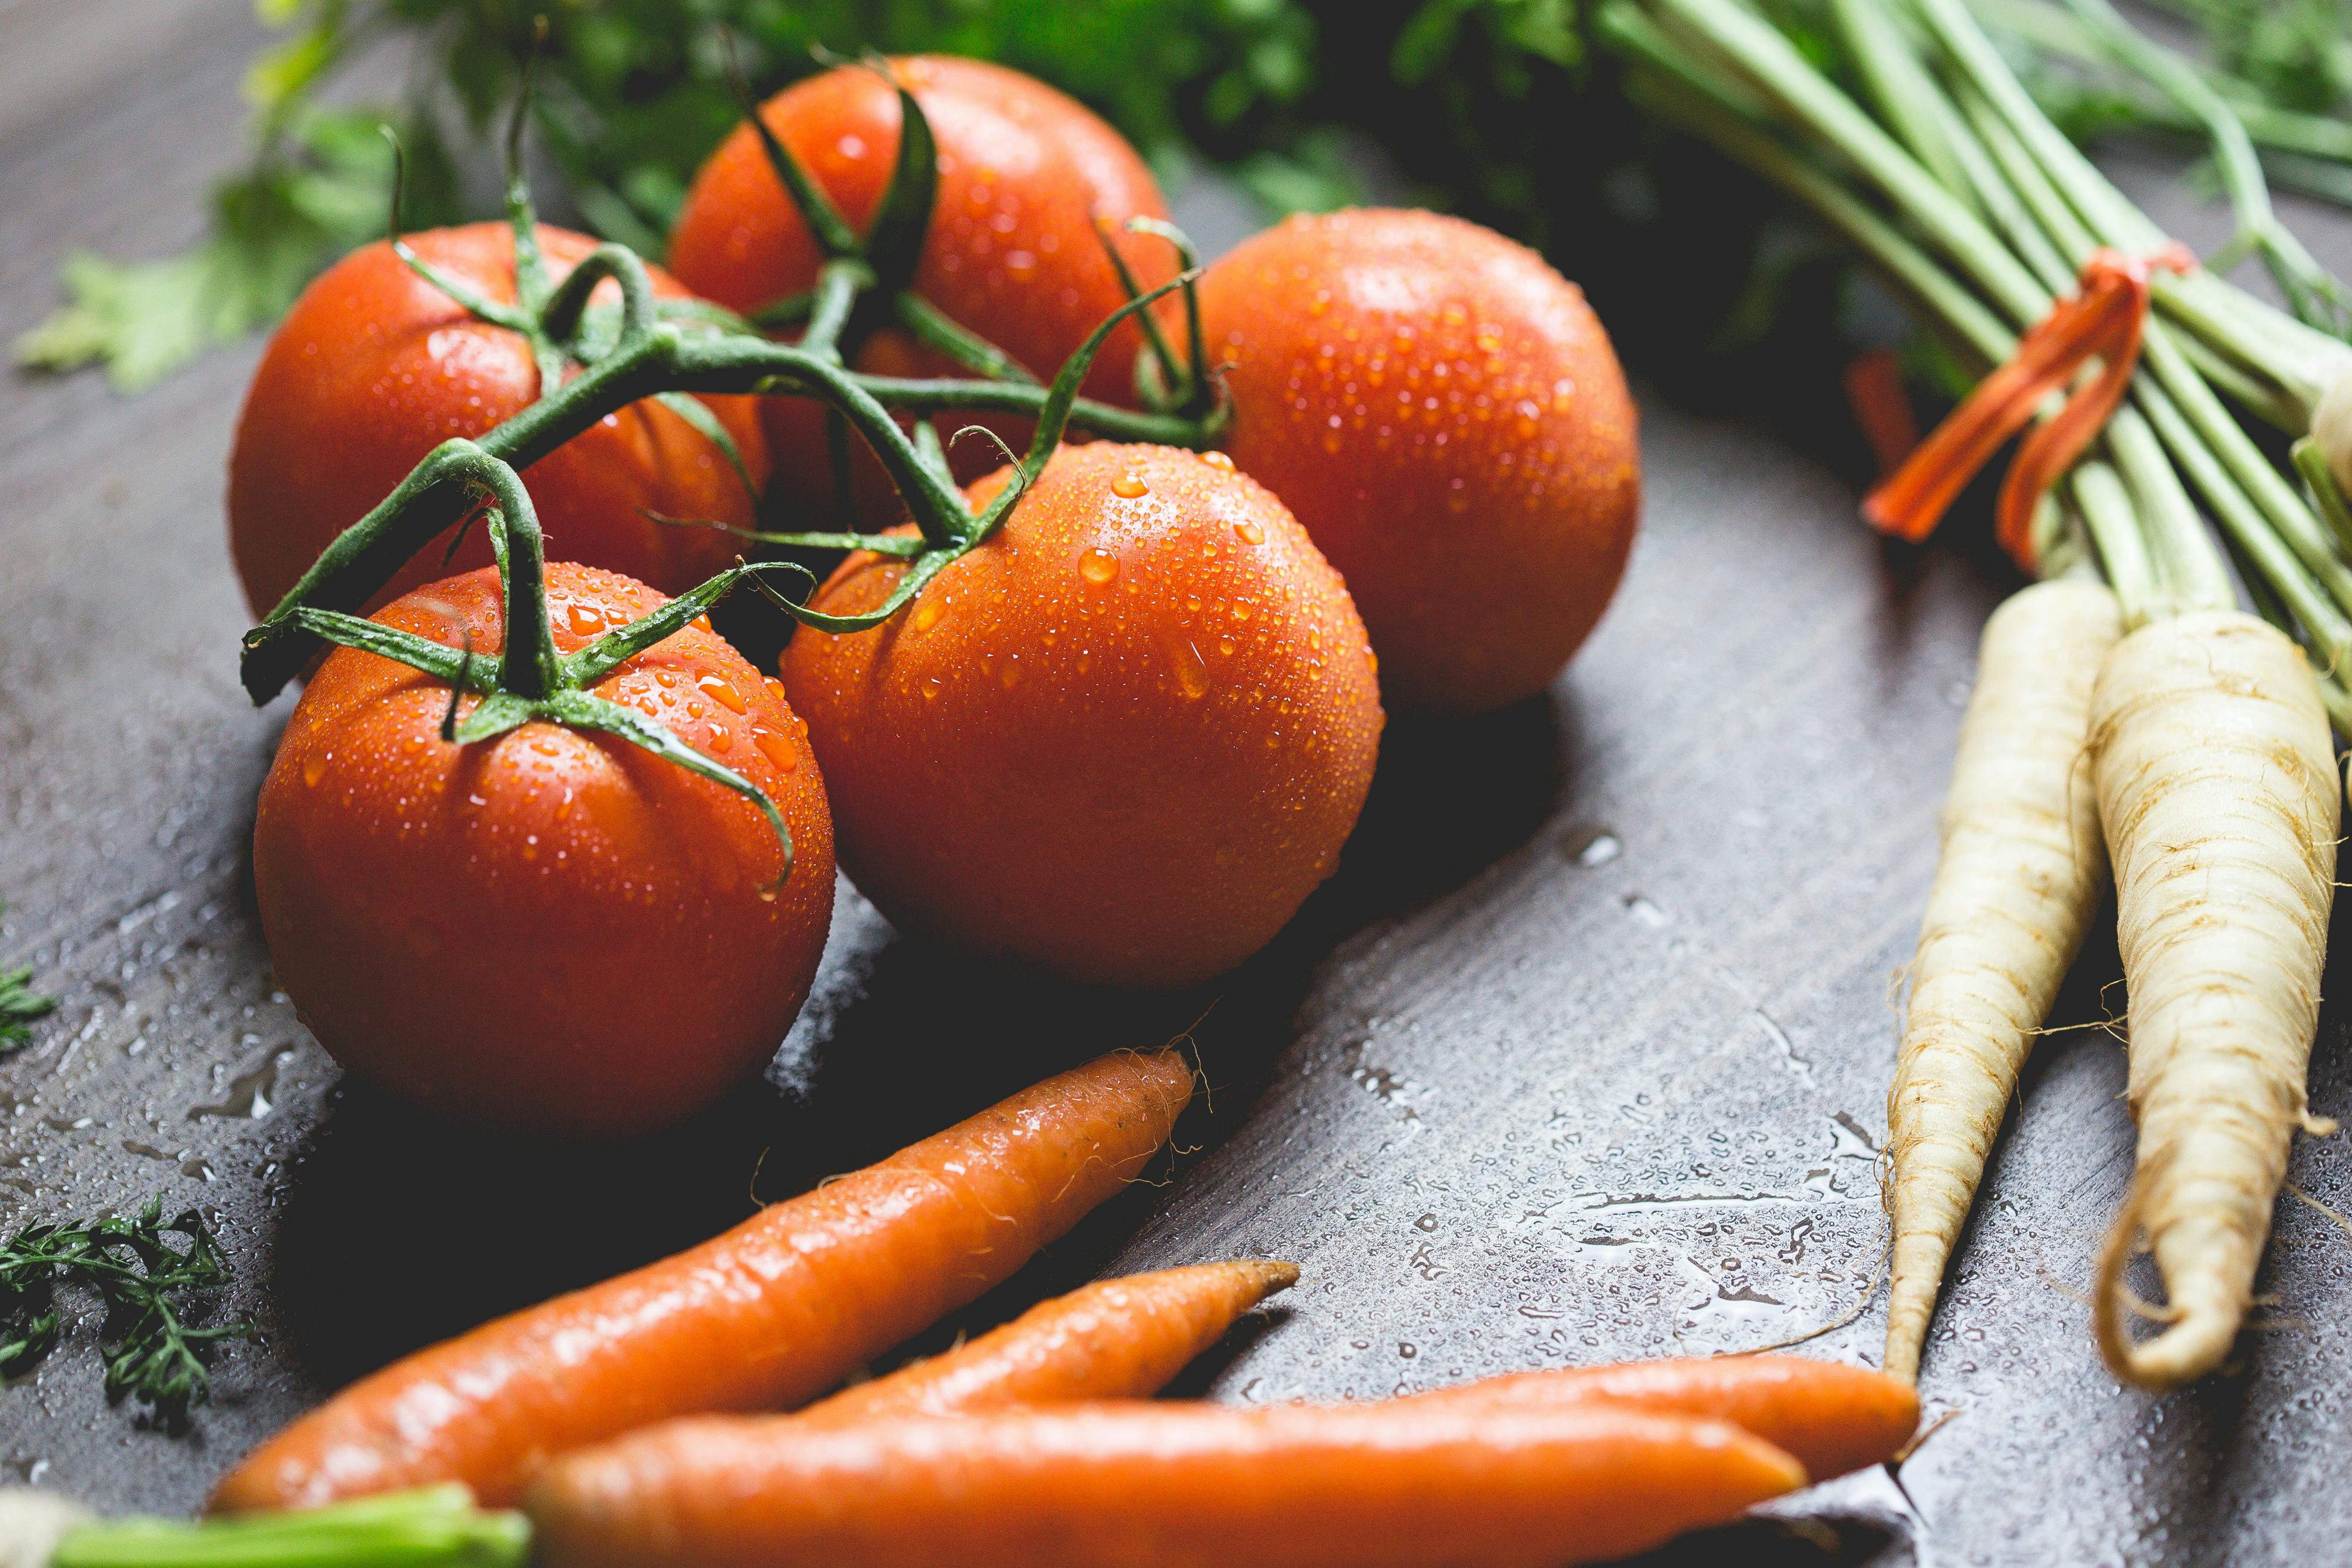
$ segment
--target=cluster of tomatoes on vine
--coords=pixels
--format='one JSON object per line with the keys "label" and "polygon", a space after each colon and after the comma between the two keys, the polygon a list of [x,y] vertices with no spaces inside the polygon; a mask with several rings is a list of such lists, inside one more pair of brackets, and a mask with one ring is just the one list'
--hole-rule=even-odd
{"label": "cluster of tomatoes on vine", "polygon": [[[507,222],[394,236],[352,253],[313,284],[275,334],[247,396],[229,473],[230,540],[258,626],[246,638],[245,681],[258,702],[308,673],[260,800],[254,850],[260,912],[280,986],[343,1066],[439,1115],[568,1135],[627,1135],[677,1122],[761,1067],[806,998],[830,925],[835,864],[902,930],[1085,982],[1171,989],[1210,979],[1262,947],[1334,867],[1370,784],[1384,709],[1447,716],[1490,711],[1543,689],[1594,625],[1623,568],[1639,509],[1634,413],[1606,335],[1580,294],[1533,254],[1471,224],[1420,212],[1360,210],[1289,220],[1199,270],[1136,152],[1091,112],[1033,78],[978,61],[929,57],[836,67],[769,99],[710,156],[686,198],[662,271],[622,247],[539,224],[517,179]],[[722,593],[748,585],[801,622],[772,674],[752,667],[704,615]]]}

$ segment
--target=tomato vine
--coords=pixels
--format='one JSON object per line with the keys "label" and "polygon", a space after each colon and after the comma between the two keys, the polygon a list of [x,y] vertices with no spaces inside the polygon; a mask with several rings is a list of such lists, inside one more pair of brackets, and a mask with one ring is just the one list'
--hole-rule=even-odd
{"label": "tomato vine", "polygon": [[[539,399],[478,437],[441,443],[381,503],[337,538],[243,642],[241,679],[255,702],[267,702],[328,645],[365,649],[452,685],[444,740],[460,746],[490,739],[534,719],[610,734],[746,797],[760,808],[783,844],[788,875],[792,838],[775,804],[752,782],[681,741],[660,723],[588,692],[593,683],[691,622],[733,589],[748,584],[803,624],[829,634],[864,630],[893,616],[941,570],[990,536],[1075,424],[1101,436],[1202,448],[1221,435],[1228,414],[1205,361],[1192,287],[1200,272],[1189,243],[1171,226],[1139,218],[1131,225],[1175,244],[1187,270],[1148,293],[1120,267],[1129,300],[1099,325],[1045,386],[1000,350],[926,303],[910,287],[936,197],[936,141],[915,98],[878,57],[866,62],[897,89],[904,129],[891,183],[868,233],[860,237],[751,107],[772,166],[827,256],[814,287],[741,318],[706,302],[656,299],[645,260],[620,243],[600,244],[559,284],[547,268],[520,154],[520,104],[509,131],[507,209],[515,237],[516,304],[489,301],[415,256],[394,229],[390,244],[409,267],[475,317],[526,336],[541,370]],[[741,532],[748,543],[864,550],[910,559],[911,569],[882,605],[853,616],[823,614],[766,580],[779,571],[814,584],[806,568],[786,560],[743,561],[566,658],[556,652],[546,601],[543,538],[520,471],[604,418],[643,398],[659,399],[725,451],[748,486],[739,454],[695,394],[766,393],[816,399],[825,404],[843,528],[828,532]],[[359,610],[434,537],[478,515],[490,535],[505,600],[505,647],[481,655],[362,618]],[[956,485],[931,416],[953,409],[1029,415],[1036,432],[1009,483],[975,511]],[[975,378],[896,378],[856,373],[845,361],[866,334],[894,324],[975,372]],[[1077,392],[1104,341],[1129,316],[1142,319],[1154,352],[1138,367],[1141,412],[1081,398]],[[908,506],[916,536],[859,532],[847,502],[849,442],[853,434],[873,452]],[[1180,362],[1148,312],[1149,306],[1180,287],[1186,292],[1192,357]],[[774,341],[759,330],[802,324],[797,341]],[[616,305],[596,298],[605,282],[617,287]],[[460,717],[464,695],[480,699]]]}

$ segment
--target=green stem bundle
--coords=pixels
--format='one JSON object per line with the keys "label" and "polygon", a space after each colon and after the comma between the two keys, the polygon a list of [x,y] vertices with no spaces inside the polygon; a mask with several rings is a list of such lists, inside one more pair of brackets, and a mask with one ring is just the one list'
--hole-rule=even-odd
{"label": "green stem bundle", "polygon": [[[1834,0],[1832,10],[1851,75],[1873,100],[1865,110],[1744,0],[1608,0],[1598,16],[1601,37],[1633,66],[1629,89],[1648,110],[1700,136],[1808,205],[1890,279],[1938,336],[1983,365],[2001,361],[2099,246],[2148,254],[2166,238],[2040,111],[1959,0]],[[2328,520],[2345,512],[2325,463],[2298,468],[2309,492],[2276,470],[2228,408],[2231,400],[2301,434],[2327,390],[2352,371],[2352,347],[2200,270],[2184,278],[2158,273],[2131,402],[2107,427],[2102,463],[2083,465],[2064,488],[2133,623],[2188,609],[2228,607],[2236,598],[2223,547],[2204,529],[2200,509],[2220,524],[2229,554],[2251,571],[2260,596],[2310,648],[2332,716],[2352,734],[2352,556]],[[2240,214],[2283,278],[2315,299],[2340,288],[2270,217],[2259,166],[2238,155],[2230,164]],[[2151,47],[2128,57],[2195,103],[2217,135],[2232,121],[2228,105],[2170,78]],[[2094,18],[2100,0],[2074,0]]]}

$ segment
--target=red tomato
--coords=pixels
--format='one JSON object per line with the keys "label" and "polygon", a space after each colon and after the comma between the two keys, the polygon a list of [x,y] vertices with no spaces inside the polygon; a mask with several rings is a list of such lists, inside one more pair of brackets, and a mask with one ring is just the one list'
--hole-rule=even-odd
{"label": "red tomato", "polygon": [[[1134,149],[1076,101],[1023,74],[983,62],[949,57],[912,57],[893,62],[929,120],[939,149],[937,201],[914,287],[931,304],[1048,382],[1088,334],[1128,299],[1092,229],[1095,214],[1112,223],[1120,251],[1144,289],[1175,276],[1175,256],[1166,242],[1118,229],[1129,216],[1166,217],[1159,188]],[[812,287],[824,257],[748,123],[738,127],[698,172],[671,236],[669,266],[691,288],[742,311]],[[863,234],[879,207],[898,150],[899,108],[894,89],[871,69],[840,68],[801,82],[767,101],[760,114],[853,226]],[[777,398],[766,408],[779,484],[809,504],[828,503],[832,486],[819,411],[807,401]],[[1130,406],[1140,331],[1128,322],[1105,345],[1086,384],[1088,395]],[[882,374],[969,374],[893,330],[876,334],[856,363]],[[902,515],[877,465],[860,461],[860,507],[878,527]],[[957,452],[967,477],[995,465],[993,449],[976,440]],[[1018,422],[991,421],[1018,444],[1027,437]]]}
{"label": "red tomato", "polygon": [[[1263,946],[1333,869],[1370,786],[1382,720],[1371,655],[1346,588],[1279,501],[1220,455],[1099,443],[1061,450],[993,535],[941,573],[896,620],[855,635],[799,632],[784,652],[783,677],[835,793],[844,863],[861,890],[900,926],[1088,982],[1170,988],[1213,977]],[[842,564],[813,602],[831,614],[860,612],[880,603],[907,570],[905,561],[858,553]],[[1002,471],[971,488],[976,505],[1006,482]]]}
{"label": "red tomato", "polygon": [[[794,865],[777,889],[782,851],[764,815],[748,800],[616,738],[534,721],[493,740],[459,747],[439,739],[448,685],[381,656],[339,648],[319,667],[290,719],[260,796],[254,846],[257,894],[277,977],[320,1042],[347,1070],[441,1117],[499,1128],[579,1136],[637,1134],[676,1123],[761,1069],[805,999],[828,930],[834,889],[833,839],[824,792],[804,731],[772,683],[699,622],[638,655],[593,689],[641,711],[766,791],[794,837]],[[503,618],[495,572],[487,569],[411,591],[375,619],[453,646],[500,647]],[[653,589],[610,572],[555,562],[547,576],[558,647],[566,653],[663,603]]]}
{"label": "red tomato", "polygon": [[1607,334],[1577,289],[1530,251],[1472,224],[1423,212],[1365,210],[1293,219],[1245,242],[1209,268],[1200,287],[1210,356],[1226,362],[1234,417],[1226,447],[1241,468],[1279,494],[1346,580],[1381,656],[1383,694],[1399,710],[1471,715],[1538,693],[1557,674],[1596,623],[1622,575],[1636,527],[1640,493],[1636,413]]}
{"label": "red tomato", "polygon": [[[455,436],[476,437],[537,401],[541,376],[522,335],[474,319],[378,242],[352,252],[310,286],[272,337],[248,393],[231,460],[228,507],[232,551],[255,613],[272,608],[338,533],[373,508],[436,444]],[[740,546],[722,533],[658,525],[639,510],[750,526],[752,506],[723,451],[668,410],[645,401],[608,416],[530,467],[525,476],[552,555],[634,575],[671,594],[696,585],[732,561]],[[507,304],[515,299],[511,229],[501,222],[408,235],[415,255],[488,298]],[[766,478],[767,451],[751,397],[704,398],[732,438],[756,485]],[[442,565],[440,543],[422,551],[374,601],[379,604],[446,572],[490,561],[485,532],[477,526],[451,565]],[[540,241],[559,279],[595,245],[586,235],[542,226]],[[658,270],[653,279],[656,294],[683,298],[688,291]]]}

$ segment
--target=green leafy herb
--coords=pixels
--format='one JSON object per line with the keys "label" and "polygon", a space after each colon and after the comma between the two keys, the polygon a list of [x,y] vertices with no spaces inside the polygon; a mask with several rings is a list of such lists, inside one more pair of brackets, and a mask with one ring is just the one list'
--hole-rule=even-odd
{"label": "green leafy herb", "polygon": [[[30,1023],[53,1012],[58,1005],[54,997],[34,992],[29,987],[33,972],[30,965],[11,969],[0,969],[0,1057],[27,1045],[31,1037]],[[5,1375],[12,1352],[6,1343],[0,1343],[0,1375]]]}
{"label": "green leafy herb", "polygon": [[[16,341],[18,362],[52,371],[104,362],[116,385],[128,392],[151,383],[215,344],[230,341],[277,320],[316,272],[383,227],[385,197],[392,182],[392,154],[378,131],[386,117],[370,110],[332,112],[297,105],[268,137],[253,170],[215,190],[211,232],[195,250],[152,262],[119,263],[84,252],[68,257],[62,271],[70,303]],[[454,216],[454,179],[437,141],[412,134],[404,207],[410,224],[445,223]]]}
{"label": "green leafy herb", "polygon": [[212,1343],[249,1335],[250,1326],[237,1322],[197,1327],[191,1321],[190,1295],[216,1290],[227,1281],[217,1243],[203,1218],[192,1208],[165,1222],[159,1201],[150,1203],[135,1220],[116,1217],[92,1222],[33,1224],[0,1246],[0,1376],[27,1371],[55,1346],[63,1321],[54,1298],[60,1286],[93,1291],[106,1310],[100,1340],[109,1398],[131,1396],[152,1407],[159,1420],[173,1430],[184,1426],[190,1410],[210,1396],[205,1357]]}
{"label": "green leafy herb", "polygon": [[53,1011],[57,1005],[56,998],[33,992],[29,988],[33,970],[29,966],[0,971],[0,1055],[20,1049],[30,1040],[29,1024]]}

